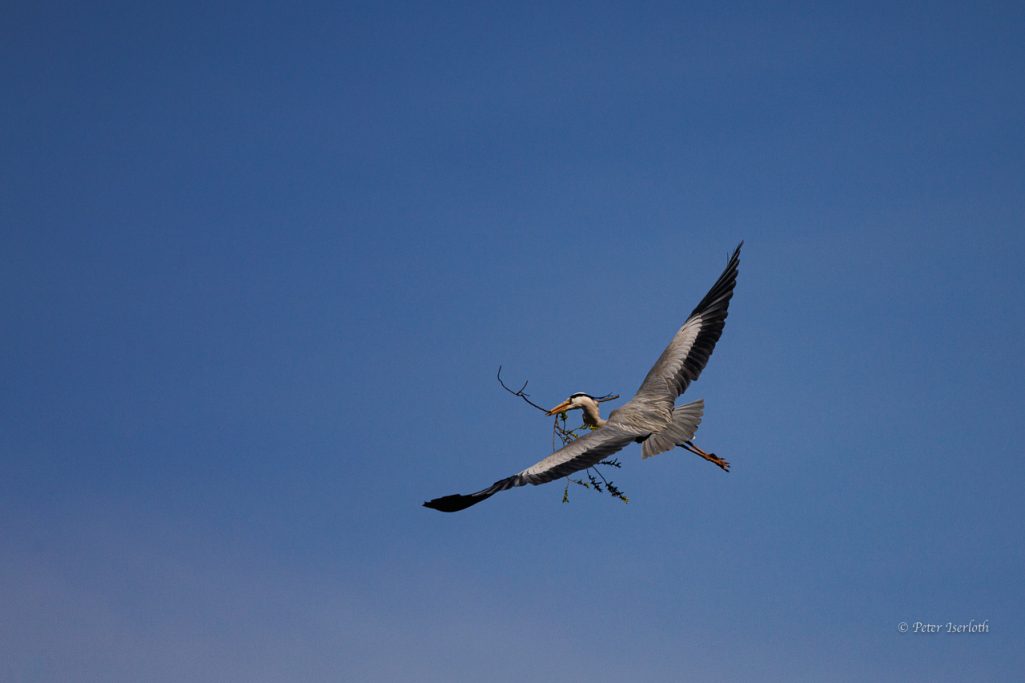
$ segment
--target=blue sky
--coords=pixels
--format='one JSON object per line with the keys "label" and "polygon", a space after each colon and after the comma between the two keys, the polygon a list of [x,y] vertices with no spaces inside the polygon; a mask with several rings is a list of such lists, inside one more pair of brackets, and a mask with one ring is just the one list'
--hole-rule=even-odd
{"label": "blue sky", "polygon": [[[1013,3],[793,4],[581,3],[457,3],[187,4],[168,6],[13,3],[0,30],[0,235],[0,378],[0,679],[21,681],[208,680],[562,680],[1009,680],[1025,669],[1022,423],[1025,177],[1025,12]],[[682,451],[643,462],[632,446],[615,476],[630,504],[577,491],[565,506],[559,484],[515,490],[455,516],[420,508],[426,498],[478,489],[548,454],[551,422],[498,388],[496,367],[548,405],[575,391],[630,394],[741,239],[746,243],[727,329],[706,371],[685,396],[707,400],[698,442],[734,463],[729,475]],[[988,634],[899,634],[897,623],[989,621]]]}

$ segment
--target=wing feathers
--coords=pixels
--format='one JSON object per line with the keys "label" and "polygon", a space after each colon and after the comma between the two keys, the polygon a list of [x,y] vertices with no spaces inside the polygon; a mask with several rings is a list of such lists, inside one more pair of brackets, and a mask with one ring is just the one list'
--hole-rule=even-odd
{"label": "wing feathers", "polygon": [[744,242],[740,242],[731,256],[725,269],[716,282],[691,313],[691,317],[720,303],[724,299],[728,300],[732,295],[736,282],[739,264],[739,254]]}
{"label": "wing feathers", "polygon": [[706,365],[723,330],[738,273],[741,243],[733,253],[724,271],[678,331],[649,372],[637,393],[637,397],[662,403],[669,402],[667,408],[683,393],[692,381],[696,380]]}
{"label": "wing feathers", "polygon": [[520,473],[531,484],[543,484],[592,466],[608,456],[617,452],[633,441],[637,435],[622,430],[609,424],[580,438]]}
{"label": "wing feathers", "polygon": [[498,492],[527,483],[520,475],[516,475],[496,482],[490,487],[468,495],[454,494],[434,499],[423,503],[422,506],[445,512],[455,512],[465,509],[485,500]]}
{"label": "wing feathers", "polygon": [[606,457],[622,449],[634,439],[634,435],[612,427],[606,426],[580,438],[519,473],[495,483],[491,486],[471,494],[456,494],[434,499],[423,504],[426,507],[446,512],[460,511],[487,499],[496,493],[511,488],[528,484],[543,484],[592,466]]}

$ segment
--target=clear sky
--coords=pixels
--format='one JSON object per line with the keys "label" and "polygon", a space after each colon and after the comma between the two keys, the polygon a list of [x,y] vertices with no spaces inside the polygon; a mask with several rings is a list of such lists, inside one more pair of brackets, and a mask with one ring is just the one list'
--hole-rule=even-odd
{"label": "clear sky", "polygon": [[[2,681],[587,680],[1011,680],[1025,671],[1025,461],[1021,444],[1025,281],[1025,11],[1020,3],[559,3],[81,3],[7,2],[0,28],[0,673]],[[742,238],[745,244],[730,320],[706,372],[684,397],[708,404],[697,442],[734,463],[730,475],[680,450],[641,463],[639,447],[627,448],[614,478],[632,499],[628,505],[578,489],[564,506],[560,483],[511,491],[452,516],[421,508],[427,498],[479,489],[549,453],[551,421],[498,388],[495,370],[552,406],[574,391],[631,393]],[[989,634],[901,634],[897,624],[965,622],[988,620]]]}

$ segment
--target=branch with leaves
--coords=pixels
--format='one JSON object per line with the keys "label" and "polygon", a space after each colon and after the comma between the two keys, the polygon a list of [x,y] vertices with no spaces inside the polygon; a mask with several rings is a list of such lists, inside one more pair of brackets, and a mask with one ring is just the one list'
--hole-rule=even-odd
{"label": "branch with leaves", "polygon": [[[571,478],[567,476],[562,499],[563,504],[569,502],[569,483],[578,485],[598,493],[606,493],[628,504],[629,499],[613,482],[605,477],[597,467],[601,466],[619,469],[622,465],[617,458],[601,460],[596,465],[585,470],[587,480]],[[594,429],[583,423],[570,427],[566,411],[555,415],[553,426],[552,450],[566,446]],[[497,379],[502,388],[511,394],[520,398],[534,408],[549,416],[549,411],[531,400],[525,391],[528,381],[515,391],[505,384],[501,377],[502,368],[500,365],[497,375]],[[594,399],[599,403],[618,399],[620,395],[609,393]]]}

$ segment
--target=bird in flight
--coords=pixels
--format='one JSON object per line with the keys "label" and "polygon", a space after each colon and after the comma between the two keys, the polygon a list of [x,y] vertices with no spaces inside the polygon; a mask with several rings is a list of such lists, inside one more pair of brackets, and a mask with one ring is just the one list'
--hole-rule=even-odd
{"label": "bird in flight", "polygon": [[585,423],[594,428],[591,432],[572,442],[531,466],[486,488],[471,494],[454,494],[424,502],[425,507],[445,512],[456,512],[476,504],[501,491],[528,484],[540,485],[591,467],[633,442],[642,443],[642,457],[648,457],[680,446],[728,471],[730,463],[698,448],[691,441],[703,413],[703,401],[697,401],[676,407],[675,401],[701,373],[723,331],[738,273],[741,243],[734,251],[721,275],[679,329],[646,376],[632,399],[609,414],[608,421],[601,418],[596,399],[584,393],[575,393],[548,413],[554,414],[567,410],[582,409]]}

